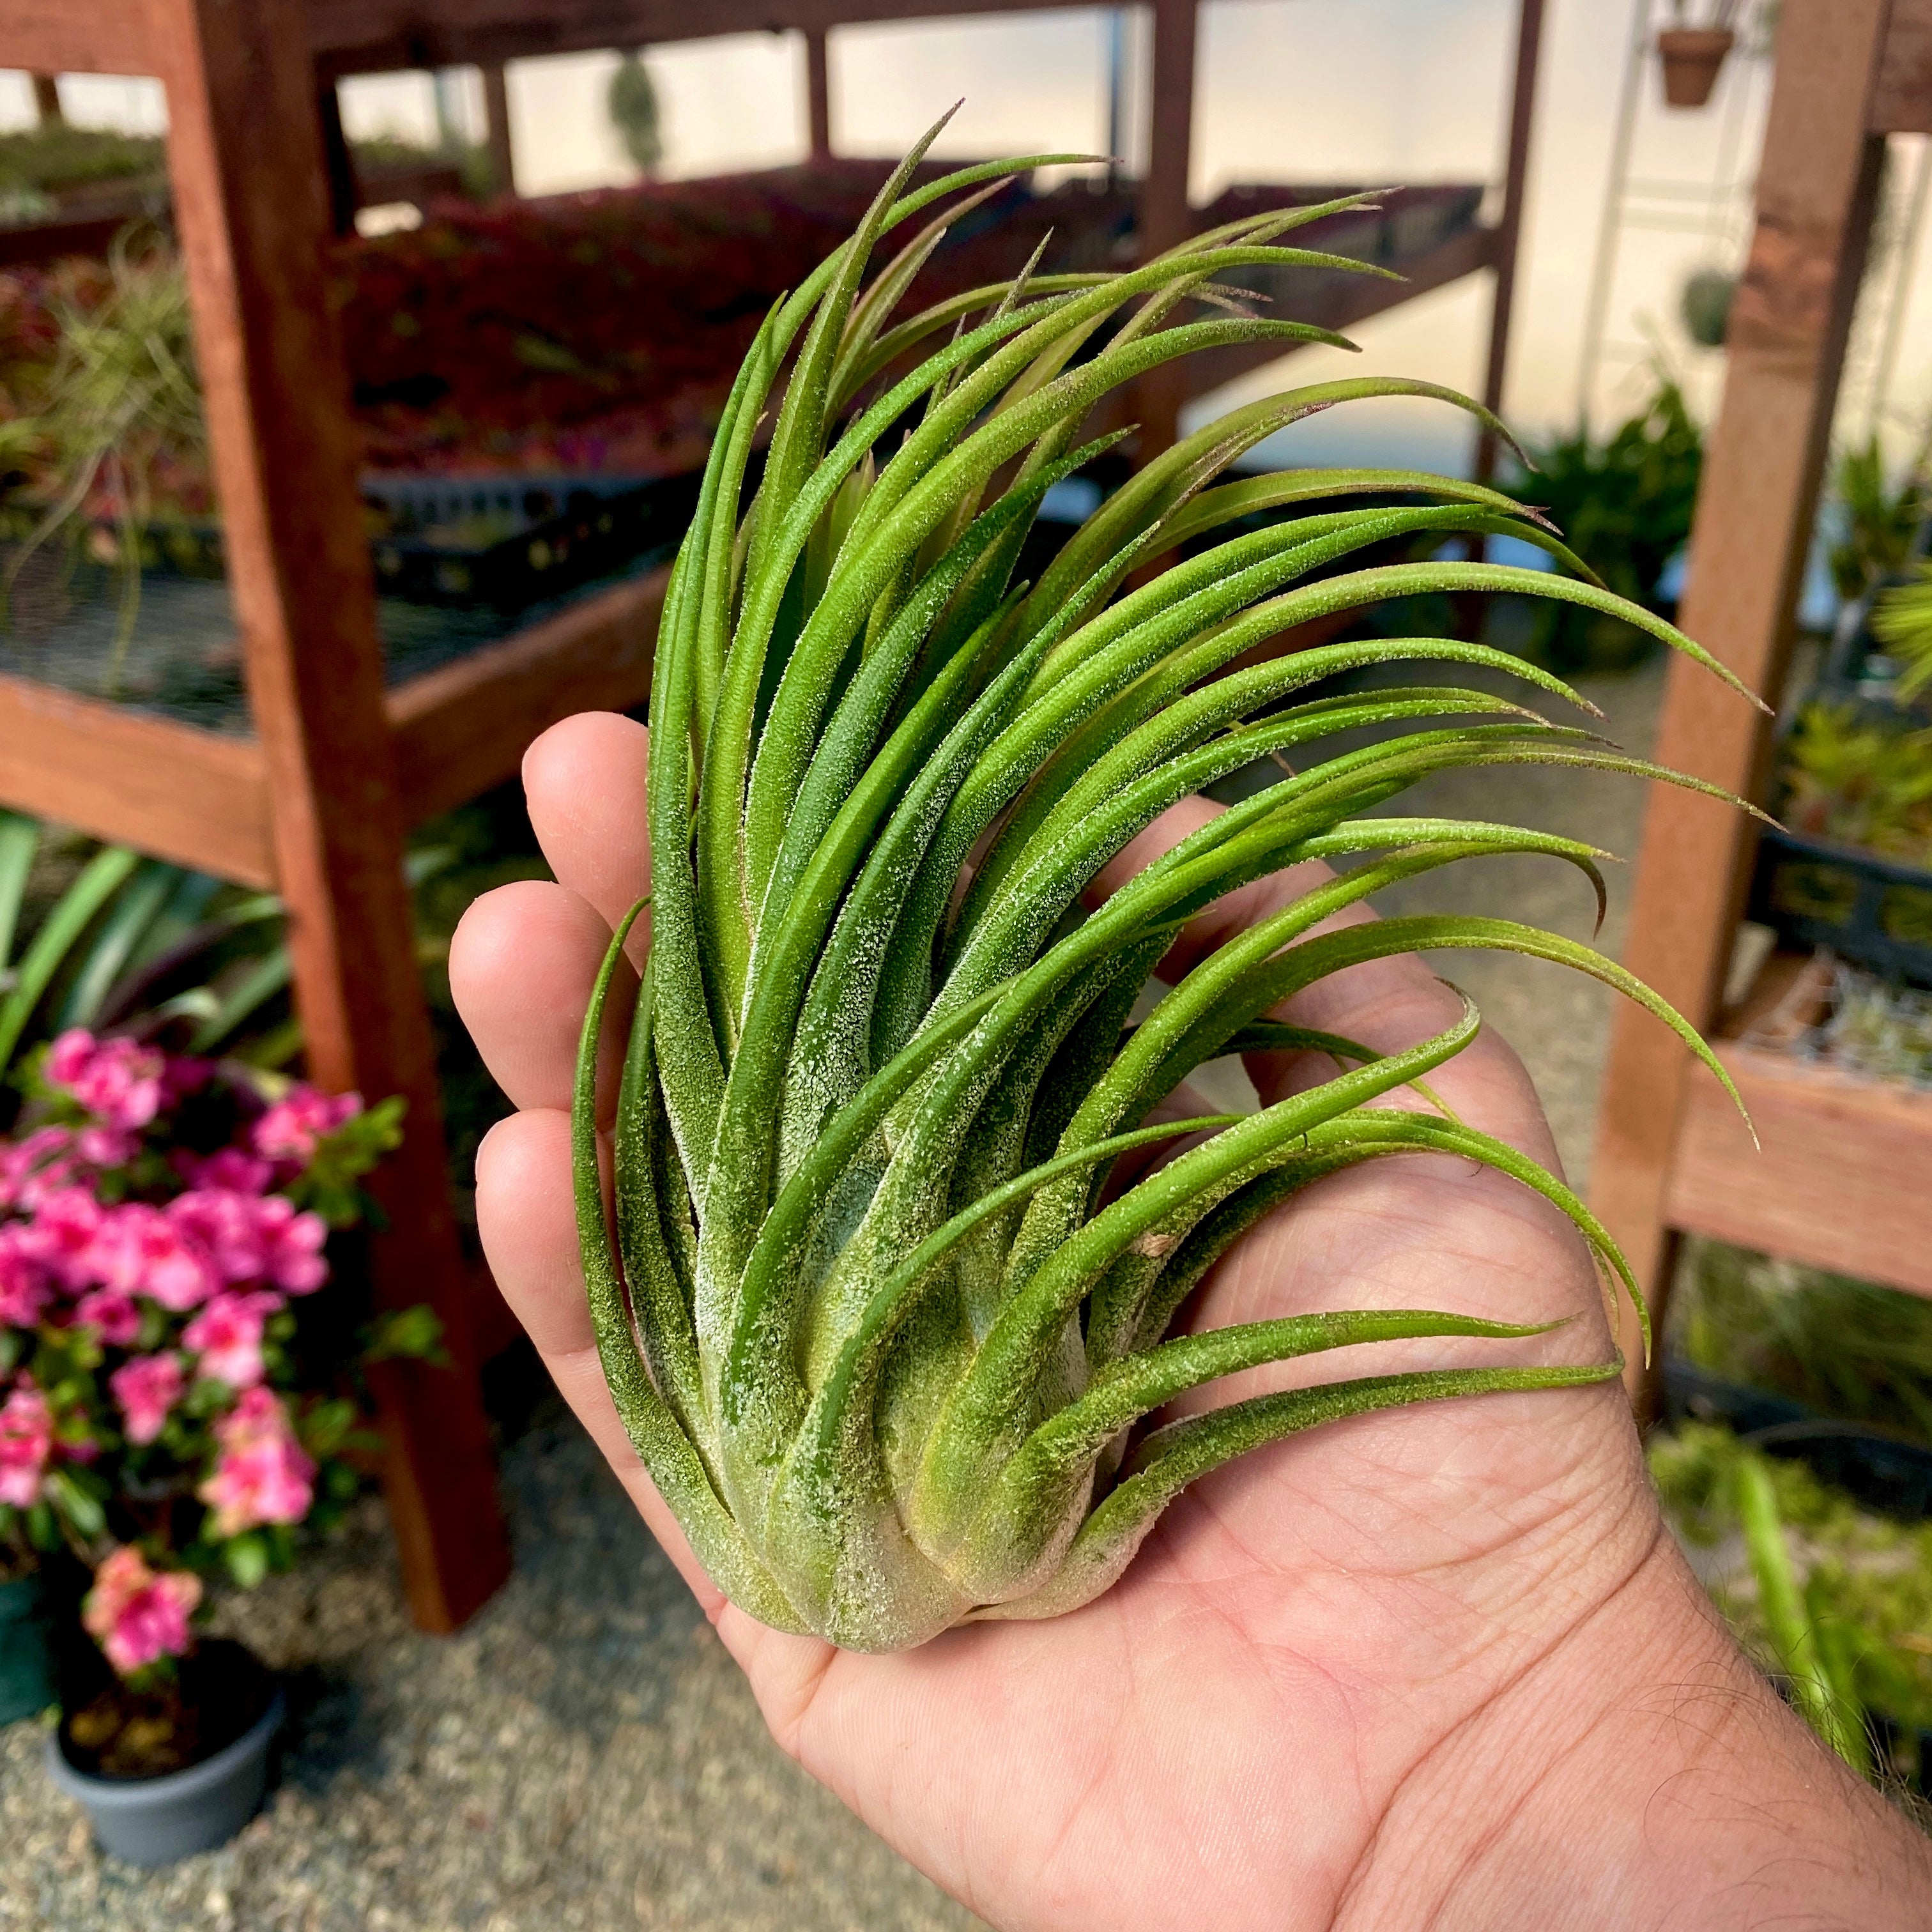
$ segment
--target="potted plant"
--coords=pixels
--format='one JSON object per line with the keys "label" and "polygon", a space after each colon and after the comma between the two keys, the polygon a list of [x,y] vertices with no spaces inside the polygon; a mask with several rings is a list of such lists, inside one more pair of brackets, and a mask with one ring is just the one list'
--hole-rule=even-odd
{"label": "potted plant", "polygon": [[267,1671],[238,1646],[196,1640],[206,1580],[222,1575],[245,1588],[294,1561],[298,1527],[326,1521],[359,1486],[353,1459],[369,1448],[354,1364],[359,1346],[384,1354],[433,1352],[435,1324],[421,1311],[392,1318],[359,1345],[350,1296],[317,1294],[330,1278],[329,1237],[364,1218],[360,1179],[400,1138],[400,1102],[372,1108],[243,1066],[172,1053],[140,1038],[70,1029],[25,1059],[26,1108],[0,1149],[0,1540],[19,1561],[68,1552],[92,1573],[78,1621],[98,1650],[70,1682],[47,1755],[53,1778],[86,1804],[103,1846],[138,1863],[158,1864],[222,1841],[260,1802],[280,1698]]}
{"label": "potted plant", "polygon": [[1715,0],[1702,23],[1693,21],[1686,0],[1673,0],[1673,25],[1660,30],[1657,38],[1666,105],[1674,108],[1697,109],[1708,104],[1722,66],[1736,41],[1732,26],[1738,0]]}

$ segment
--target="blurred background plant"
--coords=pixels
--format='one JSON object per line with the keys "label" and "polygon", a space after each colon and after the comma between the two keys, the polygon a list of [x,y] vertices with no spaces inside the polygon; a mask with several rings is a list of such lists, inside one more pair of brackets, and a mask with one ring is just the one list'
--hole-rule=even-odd
{"label": "blurred background plant", "polygon": [[1798,1402],[1820,1416],[1884,1429],[1932,1446],[1932,1304],[1916,1296],[1702,1239],[1690,1244],[1671,1305],[1670,1351],[1723,1382],[1771,1391]]}
{"label": "blurred background plant", "polygon": [[[1645,404],[1602,443],[1585,428],[1529,448],[1534,469],[1515,476],[1510,487],[1522,500],[1544,508],[1564,532],[1565,540],[1612,590],[1652,609],[1668,611],[1675,604],[1660,589],[1666,569],[1688,541],[1702,464],[1703,439],[1676,381],[1659,364],[1654,370],[1655,387]],[[1552,605],[1541,614],[1530,641],[1531,653],[1559,671],[1627,668],[1657,649],[1654,640],[1616,620],[1573,607]]]}
{"label": "blurred background plant", "polygon": [[1822,1738],[1861,1771],[1880,1770],[1924,1785],[1932,1717],[1932,1524],[1900,1522],[1863,1510],[1796,1459],[1768,1455],[1720,1426],[1690,1422],[1650,1438],[1648,1458],[1667,1512],[1728,1622]]}
{"label": "blurred background plant", "polygon": [[624,53],[611,77],[607,94],[607,111],[627,154],[645,178],[653,176],[663,160],[664,145],[661,108],[655,82],[640,52],[634,49]]}
{"label": "blurred background plant", "polygon": [[1843,521],[1840,534],[1828,550],[1828,562],[1837,593],[1846,602],[1854,602],[1906,566],[1932,500],[1927,471],[1932,448],[1922,441],[1902,468],[1889,472],[1880,438],[1875,431],[1863,443],[1844,449],[1832,474],[1833,490]]}
{"label": "blurred background plant", "polygon": [[1902,719],[1878,715],[1860,706],[1815,698],[1802,706],[1783,746],[1781,814],[1796,832],[1844,842],[1917,863],[1932,862],[1932,729],[1911,730]]}
{"label": "blurred background plant", "polygon": [[115,566],[120,579],[120,608],[110,690],[116,686],[139,612],[142,568],[158,518],[161,544],[185,537],[188,522],[212,510],[207,494],[205,424],[184,279],[176,253],[154,230],[130,228],[115,240],[102,275],[82,262],[52,290],[50,307],[58,332],[56,352],[23,394],[10,398],[14,412],[0,425],[0,470],[14,480],[0,514],[0,534],[16,539],[0,585],[10,598],[24,568],[45,544],[61,540],[69,565],[83,554]]}

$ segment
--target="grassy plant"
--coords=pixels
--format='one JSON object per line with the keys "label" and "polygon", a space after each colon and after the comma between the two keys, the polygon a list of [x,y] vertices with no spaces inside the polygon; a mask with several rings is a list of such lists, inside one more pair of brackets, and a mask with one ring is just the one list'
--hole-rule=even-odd
{"label": "grassy plant", "polygon": [[[1388,1057],[1268,1018],[1291,994],[1359,960],[1444,946],[1496,946],[1576,966],[1627,992],[1706,1052],[1664,1003],[1590,948],[1506,920],[1412,916],[1316,935],[1318,922],[1386,884],[1484,853],[1547,853],[1597,876],[1592,848],[1516,826],[1372,815],[1433,770],[1525,762],[1655,775],[1593,736],[1479,692],[1432,685],[1314,695],[1336,673],[1406,660],[1509,670],[1560,699],[1561,681],[1476,643],[1380,637],[1230,668],[1299,620],[1396,596],[1506,590],[1623,619],[1710,665],[1670,625],[1582,578],[1449,561],[1323,570],[1390,538],[1509,532],[1581,568],[1548,526],[1491,489],[1408,472],[1287,472],[1219,482],[1239,456],[1287,422],[1358,396],[1461,397],[1394,379],[1324,382],[1235,410],[1158,458],[1094,513],[1034,584],[1008,580],[1041,494],[1116,440],[1078,440],[1082,422],[1111,392],[1184,353],[1239,343],[1338,339],[1249,312],[1220,278],[1270,265],[1377,272],[1276,241],[1298,224],[1364,197],[1234,223],[1124,274],[1018,275],[900,322],[895,311],[947,218],[934,218],[866,281],[874,244],[940,199],[1064,156],[968,169],[909,193],[921,143],[848,243],[769,314],[727,407],[663,611],[651,698],[652,938],[616,1100],[612,1203],[601,1186],[594,1094],[599,1040],[629,921],[614,940],[583,1034],[574,1126],[584,1262],[606,1373],[632,1440],[713,1578],[754,1616],[860,1649],[909,1646],[965,1618],[1053,1616],[1107,1588],[1174,1494],[1246,1449],[1340,1416],[1435,1398],[1600,1381],[1616,1365],[1482,1366],[1363,1378],[1252,1400],[1133,1437],[1134,1425],[1180,1394],[1238,1369],[1391,1336],[1514,1337],[1532,1331],[1429,1310],[1310,1316],[1168,1338],[1190,1292],[1241,1232],[1323,1174],[1406,1151],[1448,1151],[1503,1171],[1557,1204],[1634,1297],[1628,1271],[1582,1202],[1521,1154],[1450,1118],[1373,1105],[1452,1058],[1476,1034],[1474,1009],[1438,1036]],[[1183,922],[1228,890],[1315,857],[1361,862],[1212,955],[1130,1030],[1129,1008]],[[1346,1071],[1258,1114],[1144,1125],[1194,1066],[1231,1051],[1303,1045],[1336,1054]],[[1298,768],[1208,824],[1089,913],[1082,888],[1162,810],[1222,774],[1285,752]],[[1136,581],[1136,570],[1256,509],[1323,503]],[[1115,1156],[1192,1131],[1206,1136],[1109,1199],[1102,1186]],[[1323,760],[1324,736],[1382,721],[1413,721],[1413,735]],[[761,422],[770,450],[755,491],[744,480]],[[1404,507],[1334,508],[1355,492]]]}
{"label": "grassy plant", "polygon": [[112,551],[122,580],[116,648],[107,676],[110,694],[116,686],[138,615],[142,555],[154,511],[156,476],[168,465],[200,460],[206,437],[184,279],[172,250],[144,244],[136,232],[118,237],[110,257],[111,290],[102,302],[86,307],[63,295],[54,301],[60,348],[27,412],[0,424],[0,466],[22,470],[30,476],[38,509],[1,580],[9,593],[28,558],[92,509],[111,514],[118,535]]}
{"label": "grassy plant", "polygon": [[1900,1430],[1932,1444],[1932,1306],[1920,1298],[1711,1241],[1698,1241],[1691,1248],[1671,1320],[1672,1344],[1698,1367],[1728,1381],[1775,1390],[1832,1418]]}
{"label": "grassy plant", "polygon": [[1719,1576],[1712,1594],[1738,1636],[1763,1665],[1792,1684],[1794,1702],[1822,1736],[1861,1770],[1873,1768],[1867,1713],[1886,1719],[1894,1732],[1892,1769],[1917,1774],[1922,1786],[1929,1768],[1918,1759],[1918,1734],[1932,1727],[1932,1525],[1900,1522],[1861,1510],[1843,1492],[1821,1481],[1803,1461],[1766,1454],[1720,1426],[1691,1423],[1650,1438],[1647,1457],[1670,1520],[1688,1542],[1716,1551],[1733,1534],[1743,1542],[1744,1572]]}

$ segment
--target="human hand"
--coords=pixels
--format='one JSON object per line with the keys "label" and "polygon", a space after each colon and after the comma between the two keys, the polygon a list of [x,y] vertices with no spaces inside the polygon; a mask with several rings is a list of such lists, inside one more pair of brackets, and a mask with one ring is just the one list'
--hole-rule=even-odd
{"label": "human hand", "polygon": [[[611,926],[648,886],[643,728],[590,713],[547,732],[524,764],[531,814],[559,884],[508,886],[476,902],[452,946],[452,983],[485,1060],[520,1112],[492,1131],[478,1157],[479,1222],[496,1278],[557,1381],[745,1670],[777,1741],[914,1862],[994,1924],[1009,1928],[1327,1928],[1822,1924],[1804,1888],[1868,1928],[1924,1922],[1923,1846],[1809,1737],[1730,1646],[1664,1532],[1618,1384],[1426,1404],[1333,1424],[1239,1459],[1173,1503],[1120,1582],[1082,1610],[1046,1622],[970,1624],[908,1653],[863,1656],[766,1629],[721,1598],[632,1452],[604,1383],[581,1282],[570,1179],[568,1108],[577,1036]],[[1507,1359],[1604,1360],[1611,1347],[1594,1269],[1568,1220],[1514,1181],[1462,1161],[1421,1156],[1375,1161],[1318,1182],[1231,1250],[1196,1298],[1195,1328],[1316,1310],[1425,1306],[1520,1323],[1573,1318]],[[1456,1016],[1457,998],[1413,958],[1360,965],[1318,984],[1283,1016],[1392,1051],[1436,1033]],[[1431,1081],[1460,1118],[1552,1166],[1556,1155],[1532,1086],[1507,1047],[1486,1032]],[[1204,952],[1308,887],[1293,872],[1228,896],[1184,934],[1178,955]],[[1380,1344],[1363,1372],[1497,1359],[1495,1342]],[[1214,808],[1195,800],[1159,820],[1097,882],[1116,885]],[[1333,1070],[1272,1054],[1249,1062],[1264,1103]],[[1324,1376],[1306,1361],[1256,1370],[1198,1406]]]}

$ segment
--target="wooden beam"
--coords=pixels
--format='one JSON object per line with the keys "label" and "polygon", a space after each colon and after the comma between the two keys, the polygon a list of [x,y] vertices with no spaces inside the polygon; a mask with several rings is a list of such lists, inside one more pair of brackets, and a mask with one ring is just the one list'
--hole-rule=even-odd
{"label": "wooden beam", "polygon": [[[1182,244],[1193,231],[1190,194],[1198,26],[1197,0],[1154,0],[1148,167],[1139,198],[1136,251],[1143,262]],[[1172,446],[1178,436],[1180,408],[1189,391],[1190,373],[1180,364],[1169,363],[1150,371],[1135,384],[1133,406],[1142,426],[1136,446],[1138,461],[1144,464]]]}
{"label": "wooden beam", "polygon": [[1048,10],[1065,6],[1067,0],[308,0],[312,44],[322,67],[330,74],[465,64],[763,32],[820,31],[839,25]]}
{"label": "wooden beam", "polygon": [[501,60],[485,63],[482,69],[486,123],[485,137],[493,177],[493,193],[500,196],[516,194],[514,145],[507,91],[506,68]]}
{"label": "wooden beam", "polygon": [[56,75],[51,73],[34,73],[31,77],[38,124],[43,127],[57,126],[63,124],[64,118]]}
{"label": "wooden beam", "polygon": [[8,66],[49,76],[70,73],[154,74],[161,58],[148,0],[0,0],[0,52]]}
{"label": "wooden beam", "polygon": [[1892,0],[1878,80],[1872,94],[1867,124],[1873,133],[1932,133],[1932,0]]}
{"label": "wooden beam", "polygon": [[327,197],[331,230],[338,237],[346,237],[353,232],[355,214],[360,202],[356,167],[343,123],[338,87],[334,81],[321,78],[316,82],[316,121],[320,139],[323,182]]}
{"label": "wooden beam", "polygon": [[[1720,415],[1708,445],[1689,551],[1694,560],[1680,616],[1684,628],[1774,705],[1781,691],[1851,314],[1863,268],[1884,147],[1866,130],[1887,0],[1785,0],[1778,28],[1776,73],[1758,184],[1756,233],[1731,314],[1727,376]],[[1714,1017],[1738,922],[1753,845],[1744,815],[1713,800],[1659,784],[1648,806],[1625,964],[1700,1027]],[[1649,1294],[1661,1300],[1674,1246],[1666,1204],[1677,1129],[1694,1084],[1704,1082],[1675,1037],[1642,1013],[1624,1008],[1615,1020],[1592,1180],[1594,1204]],[[1768,754],[1768,722],[1699,668],[1680,658],[1671,664],[1656,759],[1749,797],[1761,794]]]}
{"label": "wooden beam", "polygon": [[641,580],[608,590],[494,646],[474,652],[391,692],[386,705],[395,745],[404,814],[411,824],[452,808],[518,772],[524,751],[536,736],[561,719],[585,710],[632,710],[648,698],[652,647],[669,572],[660,571]]}
{"label": "wooden beam", "polygon": [[403,820],[356,480],[347,381],[327,291],[329,238],[314,87],[300,0],[150,0],[165,48],[176,217],[188,281],[230,576],[271,803],[276,872],[289,911],[290,943],[310,1075],[327,1088],[404,1096],[410,1111],[404,1144],[371,1178],[390,1226],[370,1246],[375,1291],[381,1306],[430,1305],[442,1320],[455,1368],[389,1363],[376,1382],[385,1424],[386,1482],[412,1615],[426,1628],[450,1629],[473,1612],[507,1574],[508,1558],[475,1369],[468,1277],[448,1198],[435,1062],[402,866]]}
{"label": "wooden beam", "polygon": [[0,676],[0,804],[246,885],[268,890],[276,883],[264,763],[260,746],[250,739],[218,735],[11,676]]}
{"label": "wooden beam", "polygon": [[1699,1081],[1690,1090],[1669,1181],[1666,1210],[1673,1227],[1922,1294],[1932,1295],[1932,1243],[1926,1238],[1924,1203],[1932,1167],[1932,1095],[1808,1065],[1790,1056],[1731,1043],[1720,1046],[1720,1058],[1739,1087],[1762,1145],[1756,1150],[1736,1110],[1714,1082]]}
{"label": "wooden beam", "polygon": [[[1514,304],[1520,236],[1525,204],[1544,0],[1520,0],[1503,202],[1492,246],[1495,277],[1482,400],[1494,415],[1502,412]],[[1494,434],[1485,428],[1477,437],[1472,472],[1477,481],[1487,482],[1494,477],[1498,444]]]}
{"label": "wooden beam", "polygon": [[827,34],[824,27],[808,28],[804,33],[806,63],[808,154],[814,161],[828,160],[832,154]]}

